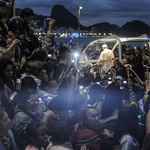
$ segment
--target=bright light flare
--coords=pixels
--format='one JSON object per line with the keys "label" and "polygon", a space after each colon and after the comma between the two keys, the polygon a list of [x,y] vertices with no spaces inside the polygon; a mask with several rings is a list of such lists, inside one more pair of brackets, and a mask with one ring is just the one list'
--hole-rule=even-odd
{"label": "bright light flare", "polygon": [[83,9],[83,7],[81,6],[79,6],[79,9]]}
{"label": "bright light flare", "polygon": [[74,55],[76,58],[80,55],[78,53],[74,53]]}

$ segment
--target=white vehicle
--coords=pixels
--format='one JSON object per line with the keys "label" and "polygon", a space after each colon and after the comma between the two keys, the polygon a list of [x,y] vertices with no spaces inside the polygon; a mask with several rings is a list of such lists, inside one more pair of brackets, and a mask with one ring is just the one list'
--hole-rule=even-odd
{"label": "white vehicle", "polygon": [[102,46],[105,42],[108,46],[110,50],[111,49],[114,53],[115,57],[119,57],[119,61],[123,60],[122,59],[122,54],[124,51],[129,52],[135,48],[135,47],[139,47],[143,50],[148,50],[150,46],[150,38],[149,40],[148,36],[144,35],[137,37],[120,37],[113,35],[114,36],[110,36],[103,38],[102,38],[95,40],[87,45],[82,54],[80,59],[79,64],[83,64],[90,63],[94,64],[97,63],[98,59],[99,59],[100,53],[102,49]]}
{"label": "white vehicle", "polygon": [[117,57],[118,57],[120,62],[122,61],[122,57],[125,55],[129,55],[135,48],[135,47],[139,47],[143,50],[145,51],[149,50],[150,46],[150,40],[148,36],[147,35],[143,35],[136,37],[120,37],[113,35],[114,36],[110,36],[103,38],[102,38],[95,40],[87,45],[83,52],[81,56],[78,64],[78,68],[79,70],[84,66],[88,65],[93,66],[98,62],[102,48],[102,46],[105,42],[108,46],[108,48],[112,50],[116,58]]}

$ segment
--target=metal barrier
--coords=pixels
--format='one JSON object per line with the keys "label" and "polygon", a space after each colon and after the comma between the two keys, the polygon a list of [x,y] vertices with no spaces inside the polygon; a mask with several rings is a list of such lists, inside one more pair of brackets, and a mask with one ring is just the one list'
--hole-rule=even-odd
{"label": "metal barrier", "polygon": [[[129,80],[129,71],[132,71],[142,85],[144,85],[144,83],[139,77],[134,70],[133,70],[131,65],[130,64],[126,64],[124,65],[126,68],[126,70],[128,77]],[[128,70],[128,68],[129,68],[129,69]]]}
{"label": "metal barrier", "polygon": [[150,69],[150,66],[144,65],[143,65],[146,69],[145,75],[146,79],[146,80],[150,80],[150,75],[148,70]]}

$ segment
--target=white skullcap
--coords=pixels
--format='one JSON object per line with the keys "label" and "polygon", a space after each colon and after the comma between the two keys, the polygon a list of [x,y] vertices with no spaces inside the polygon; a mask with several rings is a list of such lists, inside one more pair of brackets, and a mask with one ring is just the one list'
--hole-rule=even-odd
{"label": "white skullcap", "polygon": [[107,48],[108,47],[107,44],[103,44],[102,47],[103,48]]}

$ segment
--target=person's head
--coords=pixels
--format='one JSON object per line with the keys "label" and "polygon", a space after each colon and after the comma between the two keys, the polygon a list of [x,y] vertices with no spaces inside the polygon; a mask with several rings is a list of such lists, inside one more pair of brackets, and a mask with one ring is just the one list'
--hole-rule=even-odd
{"label": "person's head", "polygon": [[108,48],[107,44],[103,44],[102,47],[103,50]]}
{"label": "person's head", "polygon": [[129,63],[127,58],[123,58],[122,61],[123,65],[128,64]]}
{"label": "person's head", "polygon": [[59,50],[59,60],[65,60],[66,65],[67,64],[71,62],[71,53],[70,49],[69,49],[65,47],[61,47]]}
{"label": "person's head", "polygon": [[36,112],[39,104],[39,102],[37,90],[33,89],[27,89],[19,93],[19,100],[18,107],[21,109],[26,111],[27,110],[34,112]]}
{"label": "person's head", "polygon": [[30,8],[24,8],[21,13],[20,16],[23,21],[23,22],[28,24],[32,22],[33,21],[34,13],[32,9]]}
{"label": "person's head", "polygon": [[40,79],[44,78],[43,77],[44,71],[44,66],[43,62],[36,60],[38,61],[29,61],[27,64],[26,71],[27,69],[27,74],[30,74],[35,76],[39,78]]}
{"label": "person's head", "polygon": [[62,125],[58,123],[53,129],[52,132],[52,141],[54,145],[57,144],[55,145],[59,144],[57,145],[62,144],[63,144],[67,141],[69,141],[70,130],[69,129],[67,125],[65,124],[66,125]]}
{"label": "person's head", "polygon": [[129,105],[131,106],[126,106],[121,109],[118,116],[116,124],[116,128],[115,130],[114,137],[119,140],[124,134],[129,134],[133,136],[134,137],[138,136],[137,135],[138,127],[138,114],[137,109],[135,105]]}
{"label": "person's head", "polygon": [[0,7],[4,8],[8,7],[7,6],[6,2],[2,1],[0,1]]}
{"label": "person's head", "polygon": [[[41,49],[40,48],[40,40],[38,39],[39,38],[32,34],[29,35],[24,38],[22,45],[23,44],[26,48],[26,50],[24,50],[24,54],[26,58],[26,59],[30,59],[30,56],[34,54],[34,52],[38,52],[39,50],[43,50]],[[38,60],[38,58],[41,58],[39,57],[35,59]],[[43,57],[42,55],[41,57]],[[37,49],[38,48],[40,49]]]}
{"label": "person's head", "polygon": [[135,55],[140,53],[141,51],[142,50],[138,47],[136,47],[134,51]]}
{"label": "person's head", "polygon": [[119,86],[121,87],[123,83],[123,79],[121,75],[120,77],[119,75],[115,77],[115,79]]}
{"label": "person's head", "polygon": [[7,112],[5,111],[4,107],[0,107],[0,136],[5,136],[6,135],[8,130],[9,130],[11,122],[11,121],[8,116]]}
{"label": "person's head", "polygon": [[7,9],[4,7],[0,7],[0,20],[2,23],[6,23],[8,20],[9,16],[8,9]]}
{"label": "person's head", "polygon": [[44,149],[48,144],[48,137],[47,133],[48,131],[47,127],[43,124],[39,123],[41,122],[35,121],[34,120],[27,126],[26,133],[28,141],[28,145],[29,144],[33,145],[39,148],[40,150],[42,146]]}
{"label": "person's head", "polygon": [[96,100],[96,101],[100,98],[101,94],[101,86],[99,84],[95,84],[91,86],[88,93],[91,99],[92,98],[99,98],[94,100]]}
{"label": "person's head", "polygon": [[81,109],[78,116],[78,121],[81,126],[85,127],[89,127],[95,129],[97,129],[98,125],[99,117],[98,118],[98,113],[95,107],[93,106],[86,106],[82,108]]}
{"label": "person's head", "polygon": [[105,99],[102,105],[102,112],[101,116],[102,114],[101,118],[106,118],[110,116],[111,116],[111,115],[115,109],[116,109],[120,110],[122,107],[122,99],[121,94],[120,87],[117,83],[113,83],[109,85],[108,85],[105,91]]}
{"label": "person's head", "polygon": [[7,79],[9,81],[13,79],[14,71],[14,65],[12,61],[10,60],[6,60],[8,59],[1,61],[0,68],[0,78],[1,78],[6,81]]}
{"label": "person's head", "polygon": [[21,89],[22,91],[30,88],[37,90],[37,84],[33,77],[27,76],[25,76],[25,77],[21,79]]}
{"label": "person's head", "polygon": [[58,86],[58,83],[52,78],[50,79],[49,80],[46,85],[45,88],[45,90],[49,93],[54,94],[54,93]]}
{"label": "person's head", "polygon": [[28,58],[27,56],[27,60],[29,60],[32,61],[30,60],[35,61],[39,61],[44,62],[48,56],[48,55],[47,51],[41,48],[38,48],[34,49],[34,50]]}
{"label": "person's head", "polygon": [[114,67],[119,61],[119,58],[115,58],[113,62]]}
{"label": "person's head", "polygon": [[122,67],[122,63],[120,62],[116,62],[114,66],[116,70],[117,69],[118,69]]}

